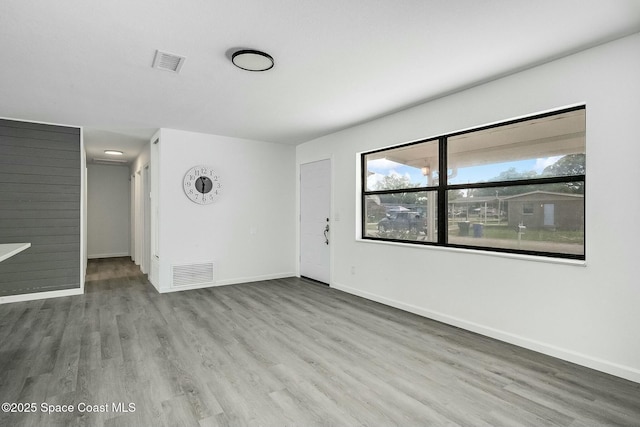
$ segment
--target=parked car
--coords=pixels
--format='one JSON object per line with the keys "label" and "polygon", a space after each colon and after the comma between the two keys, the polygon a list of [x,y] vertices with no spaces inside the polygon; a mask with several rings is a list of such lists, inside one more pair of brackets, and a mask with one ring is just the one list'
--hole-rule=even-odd
{"label": "parked car", "polygon": [[386,217],[378,222],[378,230],[383,232],[390,231],[411,231],[416,233],[421,232],[427,232],[427,226],[426,219],[419,213],[415,211],[393,211],[386,214]]}
{"label": "parked car", "polygon": [[482,207],[478,208],[475,208],[471,210],[474,214],[481,216],[484,216],[492,218],[499,218],[498,214],[497,209],[493,208],[487,208]]}
{"label": "parked car", "polygon": [[448,217],[451,218],[466,218],[467,214],[467,212],[463,210],[453,210],[449,209],[448,213]]}

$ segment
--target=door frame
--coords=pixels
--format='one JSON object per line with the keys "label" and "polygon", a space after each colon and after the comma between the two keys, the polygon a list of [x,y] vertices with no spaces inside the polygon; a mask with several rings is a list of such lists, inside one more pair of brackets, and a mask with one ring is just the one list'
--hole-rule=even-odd
{"label": "door frame", "polygon": [[340,220],[334,214],[334,178],[335,174],[334,161],[334,156],[332,154],[327,156],[316,158],[311,158],[297,161],[296,168],[296,200],[297,198],[296,208],[296,276],[301,277],[300,267],[301,265],[301,200],[301,171],[302,165],[327,160],[330,162],[330,175],[329,177],[330,191],[329,212],[330,224],[329,238],[331,243],[329,250],[329,287],[333,287],[334,257],[334,251],[332,245],[335,240],[334,237],[335,223]]}
{"label": "door frame", "polygon": [[133,262],[137,261],[136,260],[135,239],[136,233],[136,224],[135,220],[136,216],[136,208],[135,210],[136,202],[136,175],[134,171],[130,176],[130,257]]}
{"label": "door frame", "polygon": [[150,244],[150,237],[151,233],[150,222],[150,186],[151,188],[150,164],[146,163],[142,169],[142,192],[141,196],[142,202],[142,226],[143,228],[142,233],[143,237],[142,242],[142,259],[141,268],[143,273],[149,274],[151,257],[150,256],[151,249]]}

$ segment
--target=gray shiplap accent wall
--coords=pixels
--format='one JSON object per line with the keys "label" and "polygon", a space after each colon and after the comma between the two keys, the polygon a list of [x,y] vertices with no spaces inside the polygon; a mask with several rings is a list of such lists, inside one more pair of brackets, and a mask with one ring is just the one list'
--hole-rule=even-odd
{"label": "gray shiplap accent wall", "polygon": [[76,128],[6,120],[0,119],[0,243],[32,243],[30,248],[0,263],[0,296],[68,289],[80,287],[80,214],[81,210],[80,129]]}

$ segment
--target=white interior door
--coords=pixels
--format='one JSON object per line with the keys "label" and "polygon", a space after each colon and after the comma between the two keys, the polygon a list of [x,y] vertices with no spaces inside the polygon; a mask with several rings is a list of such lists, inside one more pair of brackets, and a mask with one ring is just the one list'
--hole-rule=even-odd
{"label": "white interior door", "polygon": [[331,244],[330,229],[331,177],[331,163],[329,159],[300,165],[300,275],[328,284],[330,283],[330,248]]}
{"label": "white interior door", "polygon": [[143,205],[141,200],[142,186],[143,188],[142,181],[141,171],[137,171],[135,175],[135,198],[134,202],[135,206],[135,235],[134,239],[135,255],[135,265],[142,265],[143,251],[143,247],[142,243],[144,235],[142,215]]}

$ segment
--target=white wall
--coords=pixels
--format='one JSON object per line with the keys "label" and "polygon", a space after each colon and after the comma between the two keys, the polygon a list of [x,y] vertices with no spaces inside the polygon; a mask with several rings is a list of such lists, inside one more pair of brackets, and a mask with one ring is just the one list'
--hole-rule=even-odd
{"label": "white wall", "polygon": [[130,234],[129,213],[130,207],[129,168],[125,166],[97,165],[88,164],[87,171],[87,249],[88,258],[95,258],[125,256],[129,256],[129,242]]}
{"label": "white wall", "polygon": [[[333,155],[334,178],[331,286],[474,331],[640,382],[640,341],[637,330],[640,323],[640,282],[637,265],[640,224],[636,217],[640,210],[638,193],[640,150],[637,128],[640,108],[640,36],[635,35],[589,50],[306,143],[297,147],[297,165]],[[367,242],[357,240],[358,178],[358,153],[462,129],[580,103],[587,103],[586,266],[564,263],[541,262],[533,257],[507,257],[468,251]]]}
{"label": "white wall", "polygon": [[[172,266],[213,261],[215,285],[220,285],[290,276],[295,275],[295,148],[290,146],[167,129],[160,129],[159,164],[152,164],[152,168],[159,167],[159,283],[155,284],[161,292],[171,291]],[[195,165],[207,165],[212,167],[222,176],[224,193],[218,201],[204,206],[193,203],[184,194],[182,183],[186,171]]]}

